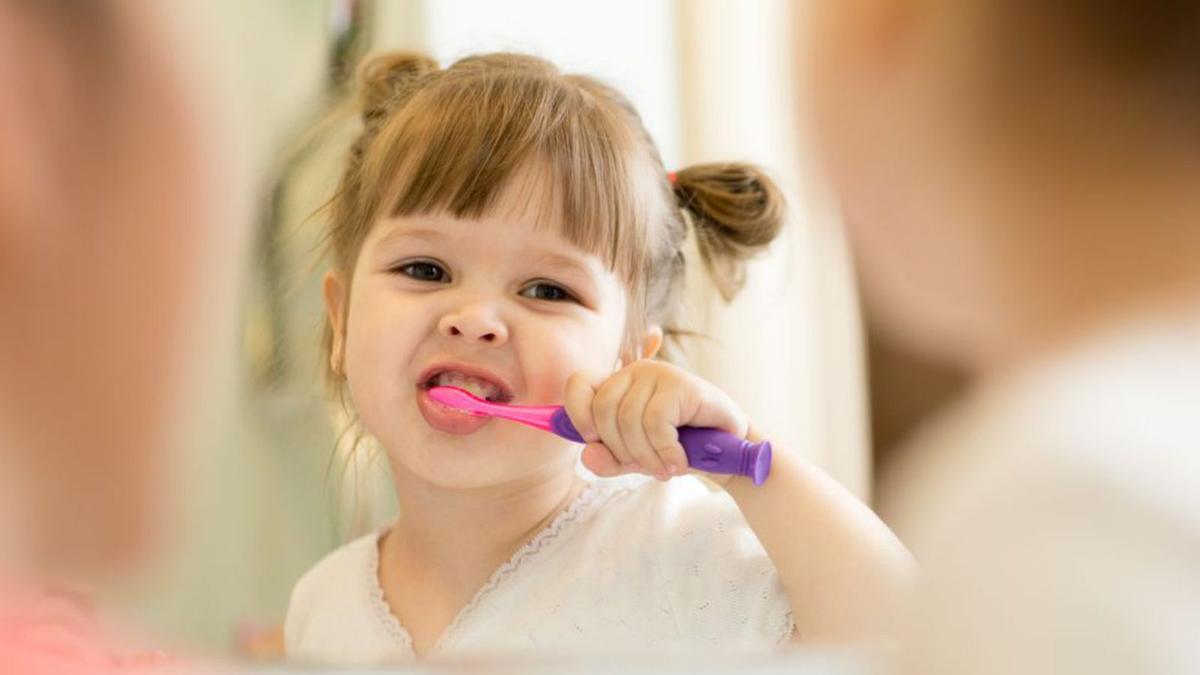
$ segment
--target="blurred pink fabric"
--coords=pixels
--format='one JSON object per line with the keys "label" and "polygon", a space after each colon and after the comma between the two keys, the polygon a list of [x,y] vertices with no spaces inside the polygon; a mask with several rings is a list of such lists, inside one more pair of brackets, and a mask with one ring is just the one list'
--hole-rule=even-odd
{"label": "blurred pink fabric", "polygon": [[121,640],[103,627],[84,600],[59,592],[40,592],[9,586],[0,597],[0,672],[36,675],[55,673],[123,673],[144,671],[174,665],[164,652],[120,648]]}

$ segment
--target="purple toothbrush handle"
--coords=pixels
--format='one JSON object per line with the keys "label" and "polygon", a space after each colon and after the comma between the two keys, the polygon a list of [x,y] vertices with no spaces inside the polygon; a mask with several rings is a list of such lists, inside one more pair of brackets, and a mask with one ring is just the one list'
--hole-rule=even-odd
{"label": "purple toothbrush handle", "polygon": [[[721,430],[713,428],[684,426],[678,428],[679,439],[688,458],[689,465],[693,468],[711,473],[739,475],[751,478],[755,485],[761,485],[769,476],[772,452],[770,442],[753,443]],[[559,408],[550,418],[551,431],[562,437],[582,444],[583,439],[573,425],[564,409]]]}

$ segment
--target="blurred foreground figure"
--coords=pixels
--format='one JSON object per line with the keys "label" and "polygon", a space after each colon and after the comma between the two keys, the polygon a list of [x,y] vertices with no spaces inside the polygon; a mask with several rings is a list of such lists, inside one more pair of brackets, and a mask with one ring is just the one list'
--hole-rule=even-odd
{"label": "blurred foreground figure", "polygon": [[924,585],[910,617],[902,667],[908,673],[1200,673],[1200,3],[1183,1],[1061,0],[813,0],[798,11],[806,89],[822,162],[844,210],[869,306],[888,331],[914,349],[968,366],[981,383],[957,408],[912,441],[884,503],[924,568]]}
{"label": "blurred foreground figure", "polygon": [[220,110],[170,33],[159,3],[13,0],[0,4],[0,253],[0,672],[104,672],[109,666],[134,665],[145,659],[111,648],[79,602],[48,589],[103,583],[145,561],[170,514],[163,498],[173,490],[170,456],[195,363],[213,288],[232,288],[207,263],[225,251],[233,190],[222,184],[232,173],[211,160],[229,156],[217,131]]}

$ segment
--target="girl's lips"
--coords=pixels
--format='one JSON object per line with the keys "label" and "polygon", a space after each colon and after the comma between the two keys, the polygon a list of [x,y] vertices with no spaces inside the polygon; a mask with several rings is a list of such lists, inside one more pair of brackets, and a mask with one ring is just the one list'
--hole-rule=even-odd
{"label": "girl's lips", "polygon": [[422,415],[430,426],[442,432],[458,435],[467,435],[475,432],[491,421],[490,417],[477,416],[461,412],[437,402],[430,398],[427,390],[418,387],[417,403]]}

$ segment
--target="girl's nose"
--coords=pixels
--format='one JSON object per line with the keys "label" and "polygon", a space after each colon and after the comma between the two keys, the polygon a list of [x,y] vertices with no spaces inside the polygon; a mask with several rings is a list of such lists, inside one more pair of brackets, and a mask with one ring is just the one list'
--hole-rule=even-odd
{"label": "girl's nose", "polygon": [[471,342],[480,342],[496,345],[506,343],[508,334],[507,327],[491,309],[478,305],[472,305],[447,314],[438,322],[441,334],[451,339],[465,339]]}

